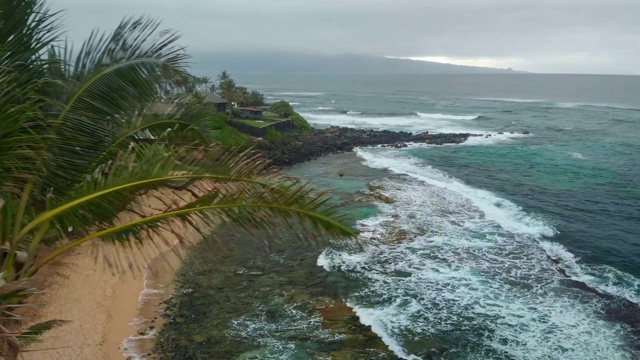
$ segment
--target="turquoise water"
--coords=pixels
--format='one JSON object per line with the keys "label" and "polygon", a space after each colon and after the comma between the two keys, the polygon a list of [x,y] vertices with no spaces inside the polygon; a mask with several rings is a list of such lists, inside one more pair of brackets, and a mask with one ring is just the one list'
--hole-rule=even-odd
{"label": "turquoise water", "polygon": [[[335,125],[420,132],[469,132],[481,135],[461,145],[439,147],[415,145],[405,149],[370,148],[358,150],[356,160],[374,169],[387,169],[389,176],[375,181],[383,193],[397,200],[396,204],[381,204],[358,224],[368,245],[365,249],[340,246],[327,249],[319,258],[319,264],[348,284],[341,293],[365,324],[370,325],[400,358],[423,359],[436,342],[441,345],[438,356],[449,359],[639,359],[637,317],[640,300],[640,95],[640,77],[560,75],[314,76],[263,76],[239,77],[239,83],[262,91],[273,100],[283,99],[291,102],[316,127]],[[319,168],[349,168],[349,164],[335,163],[297,168],[298,176]],[[328,187],[337,186],[321,176],[311,176]],[[594,291],[586,291],[575,283],[583,283]]]}

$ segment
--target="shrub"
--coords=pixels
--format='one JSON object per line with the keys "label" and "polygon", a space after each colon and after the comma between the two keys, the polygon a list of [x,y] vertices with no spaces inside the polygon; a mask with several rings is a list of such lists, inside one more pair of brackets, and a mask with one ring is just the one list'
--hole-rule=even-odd
{"label": "shrub", "polygon": [[273,113],[277,114],[281,116],[285,116],[292,120],[293,127],[294,131],[298,130],[305,131],[312,129],[309,124],[301,115],[294,111],[293,107],[287,102],[282,100],[272,104],[269,110],[272,114]]}
{"label": "shrub", "polygon": [[227,115],[220,113],[216,114],[211,115],[212,127],[213,128],[212,135],[213,140],[225,146],[240,147],[246,147],[250,146],[250,141],[241,132],[227,124]]}
{"label": "shrub", "polygon": [[293,115],[295,112],[293,108],[287,101],[282,100],[272,104],[269,109],[270,112],[280,115],[289,116]]}
{"label": "shrub", "polygon": [[264,137],[263,136],[264,140],[266,140],[272,142],[272,141],[276,141],[280,140],[284,138],[284,134],[274,129],[270,129],[272,128],[268,129]]}
{"label": "shrub", "polygon": [[289,117],[292,121],[292,123],[294,130],[299,130],[306,131],[311,130],[311,127],[309,123],[302,116],[295,112],[294,113],[294,114]]}

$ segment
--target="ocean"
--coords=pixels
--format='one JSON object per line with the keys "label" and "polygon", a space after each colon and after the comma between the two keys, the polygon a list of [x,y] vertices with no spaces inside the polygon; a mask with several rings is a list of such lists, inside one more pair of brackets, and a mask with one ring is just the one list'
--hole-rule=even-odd
{"label": "ocean", "polygon": [[[269,101],[287,100],[315,127],[340,126],[420,132],[459,132],[479,134],[462,144],[439,146],[413,144],[403,149],[377,147],[356,149],[355,156],[335,156],[292,167],[290,174],[332,189],[337,196],[363,196],[371,184],[395,203],[373,202],[363,205],[357,225],[361,232],[360,245],[336,242],[322,251],[312,265],[328,275],[326,279],[366,325],[372,329],[399,359],[640,359],[640,105],[640,77],[612,76],[515,74],[511,75],[236,75],[238,84],[263,92]],[[307,342],[271,337],[274,324],[257,315],[243,314],[232,323],[243,324],[247,338],[258,328],[263,359],[312,359]],[[306,321],[317,326],[317,319],[293,311],[282,327],[295,321],[298,332]]]}

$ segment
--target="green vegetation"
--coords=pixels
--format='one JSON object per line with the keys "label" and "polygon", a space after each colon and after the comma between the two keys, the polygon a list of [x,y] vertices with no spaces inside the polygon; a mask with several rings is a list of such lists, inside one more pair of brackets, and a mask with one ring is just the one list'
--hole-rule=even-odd
{"label": "green vegetation", "polygon": [[[12,311],[32,293],[30,278],[56,258],[87,242],[110,243],[120,246],[122,259],[111,259],[109,263],[118,270],[125,270],[138,244],[151,241],[175,220],[185,221],[203,234],[222,219],[243,229],[270,229],[277,217],[295,220],[306,229],[300,236],[300,241],[312,241],[323,233],[333,236],[354,237],[354,233],[334,207],[329,206],[324,197],[298,182],[284,182],[276,175],[265,175],[268,163],[256,153],[235,151],[219,144],[239,145],[240,139],[219,116],[211,117],[211,109],[199,105],[171,106],[159,116],[147,116],[151,109],[165,95],[194,85],[186,69],[188,57],[177,43],[179,36],[171,31],[161,31],[158,21],[146,18],[132,18],[122,21],[114,31],[94,34],[73,52],[63,40],[58,13],[51,12],[41,0],[11,0],[0,3],[0,120],[0,239],[3,255],[0,259],[0,310],[5,314],[0,321],[0,358],[17,359],[21,348],[39,339],[46,330],[64,324],[62,320],[50,320],[24,329],[23,319]],[[195,197],[146,214],[140,214],[141,196],[168,189],[190,193]],[[45,255],[35,256],[41,246],[52,247]],[[129,220],[118,220],[118,214],[134,214]],[[177,234],[185,242],[184,234]]]}
{"label": "green vegetation", "polygon": [[270,124],[273,122],[269,121],[257,120],[241,119],[235,119],[236,122],[252,126],[259,128]]}
{"label": "green vegetation", "polygon": [[263,118],[266,120],[270,120],[271,122],[275,122],[284,120],[285,118],[277,114],[269,112],[265,112],[264,114],[263,112]]}
{"label": "green vegetation", "polygon": [[210,118],[213,128],[212,133],[212,137],[214,141],[222,145],[232,147],[236,147],[244,149],[249,148],[251,144],[247,137],[227,123],[227,116],[224,114],[213,114]]}
{"label": "green vegetation", "polygon": [[294,111],[293,107],[287,102],[282,100],[274,103],[271,105],[269,111],[282,117],[287,117],[292,120],[293,126],[294,131],[307,131],[311,129],[310,125],[301,115]]}
{"label": "green vegetation", "polygon": [[302,116],[297,113],[295,113],[288,118],[292,120],[292,122],[293,128],[298,131],[308,131],[312,128],[308,122]]}
{"label": "green vegetation", "polygon": [[288,117],[294,114],[295,112],[293,108],[287,101],[282,100],[272,103],[269,109],[269,112],[276,114],[282,117]]}
{"label": "green vegetation", "polygon": [[265,136],[263,138],[264,140],[271,141],[277,141],[282,140],[285,136],[284,134],[280,132],[273,129],[268,129]]}

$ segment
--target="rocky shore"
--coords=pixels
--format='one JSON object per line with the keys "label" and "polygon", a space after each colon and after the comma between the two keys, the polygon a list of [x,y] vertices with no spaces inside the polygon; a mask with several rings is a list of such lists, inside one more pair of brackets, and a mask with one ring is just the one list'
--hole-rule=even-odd
{"label": "rocky shore", "polygon": [[[255,230],[249,234],[229,224],[219,225],[213,235],[221,241],[203,241],[191,250],[176,278],[176,290],[173,296],[162,304],[165,322],[156,341],[156,359],[279,359],[394,360],[398,359],[368,325],[361,324],[358,317],[345,301],[354,284],[342,281],[342,275],[325,271],[316,262],[329,239],[316,239],[316,246],[298,241],[296,234],[303,229],[281,223],[268,232]],[[337,202],[344,203],[354,220],[369,216],[376,208],[373,203],[378,187],[367,188],[367,183],[384,178],[387,172],[365,167],[352,152],[328,156],[288,169],[288,174],[302,179],[311,178],[320,186],[331,187]],[[273,238],[270,249],[265,249],[263,241],[267,238]],[[343,177],[337,176],[336,171],[342,167],[347,168]]]}
{"label": "rocky shore", "polygon": [[349,128],[335,126],[325,129],[314,129],[307,133],[286,136],[282,139],[274,141],[259,141],[256,146],[258,150],[262,151],[267,158],[271,159],[274,166],[288,166],[308,161],[329,154],[352,151],[354,147],[384,145],[401,148],[406,147],[408,143],[422,143],[438,145],[462,143],[472,136],[480,136],[475,134],[461,133],[429,134],[428,132],[417,134],[406,132],[398,132],[386,130],[381,131]]}
{"label": "rocky shore", "polygon": [[269,252],[257,240],[271,235],[258,231],[250,234],[239,231],[230,225],[221,225],[215,233],[226,240],[228,245],[214,249],[210,242],[202,242],[191,251],[177,277],[177,293],[164,303],[165,322],[156,343],[156,353],[158,359],[235,359],[239,360],[297,358],[356,360],[363,359],[394,360],[398,359],[369,327],[361,324],[353,310],[343,302],[335,276],[316,265],[316,260],[322,249],[289,239],[294,228],[276,232],[281,242],[275,243]]}

